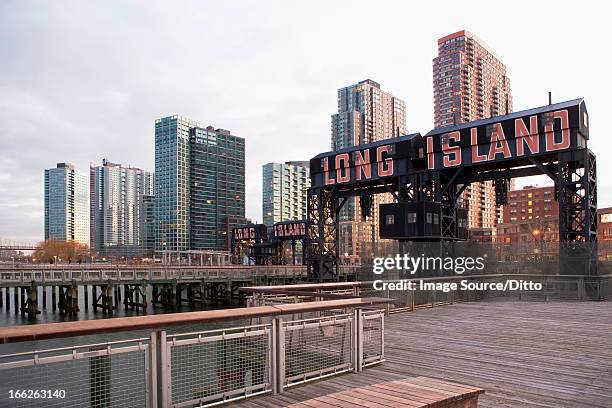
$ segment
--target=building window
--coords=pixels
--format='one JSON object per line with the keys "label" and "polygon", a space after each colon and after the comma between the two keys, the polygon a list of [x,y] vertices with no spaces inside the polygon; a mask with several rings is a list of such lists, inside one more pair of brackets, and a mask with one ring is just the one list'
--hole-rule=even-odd
{"label": "building window", "polygon": [[407,222],[410,223],[416,223],[416,213],[408,213],[407,216]]}
{"label": "building window", "polygon": [[387,215],[386,218],[386,223],[387,225],[391,225],[394,224],[394,215]]}

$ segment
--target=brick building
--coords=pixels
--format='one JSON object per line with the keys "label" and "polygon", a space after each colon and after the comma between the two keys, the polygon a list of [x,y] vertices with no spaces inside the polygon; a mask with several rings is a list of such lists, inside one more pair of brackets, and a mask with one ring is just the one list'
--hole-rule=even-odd
{"label": "brick building", "polygon": [[559,207],[555,197],[555,186],[543,187],[526,186],[521,190],[515,190],[508,192],[508,203],[503,209],[503,222],[497,226],[497,242],[507,243],[544,242],[558,242],[558,219]]}
{"label": "brick building", "polygon": [[[510,88],[510,81],[506,73],[506,67],[484,42],[468,31],[463,30],[438,39],[438,56],[433,59],[434,123],[435,128],[445,127],[505,114],[512,112],[512,98]],[[463,205],[468,208],[468,225],[470,229],[493,228],[501,221],[501,213],[495,202],[495,192],[492,180],[481,183],[472,183],[462,195]]]}

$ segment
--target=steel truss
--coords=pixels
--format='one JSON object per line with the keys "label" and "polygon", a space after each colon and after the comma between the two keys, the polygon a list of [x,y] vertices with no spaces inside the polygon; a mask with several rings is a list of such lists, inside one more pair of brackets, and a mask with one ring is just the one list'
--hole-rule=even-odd
{"label": "steel truss", "polygon": [[596,274],[597,209],[596,166],[595,155],[587,148],[566,152],[530,158],[528,162],[522,161],[512,168],[506,162],[503,167],[463,168],[435,171],[423,171],[408,175],[379,179],[357,185],[338,185],[310,188],[308,192],[308,229],[307,260],[309,279],[315,281],[338,280],[339,240],[338,214],[348,197],[359,196],[363,214],[370,214],[368,208],[373,201],[373,194],[391,193],[396,202],[434,201],[441,203],[442,221],[442,237],[440,250],[448,254],[452,253],[452,242],[457,239],[457,215],[458,203],[461,193],[473,182],[494,181],[497,205],[507,204],[507,195],[510,185],[510,179],[543,174],[549,176],[555,183],[559,208],[560,270],[562,274]]}

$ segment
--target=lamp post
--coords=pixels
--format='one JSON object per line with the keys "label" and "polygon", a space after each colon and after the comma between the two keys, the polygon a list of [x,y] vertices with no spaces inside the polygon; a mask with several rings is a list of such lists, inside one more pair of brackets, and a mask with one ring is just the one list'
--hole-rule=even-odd
{"label": "lamp post", "polygon": [[543,230],[540,228],[536,228],[531,231],[531,232],[535,240],[538,244],[539,248],[537,249],[538,255],[538,259],[541,260],[543,259]]}

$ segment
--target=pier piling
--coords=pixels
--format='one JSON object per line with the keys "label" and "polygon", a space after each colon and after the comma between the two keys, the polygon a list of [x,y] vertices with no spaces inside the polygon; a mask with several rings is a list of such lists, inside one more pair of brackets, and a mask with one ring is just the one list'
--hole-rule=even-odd
{"label": "pier piling", "polygon": [[56,290],[56,286],[52,286],[51,289],[51,295],[52,311],[55,311],[57,307],[57,301]]}

